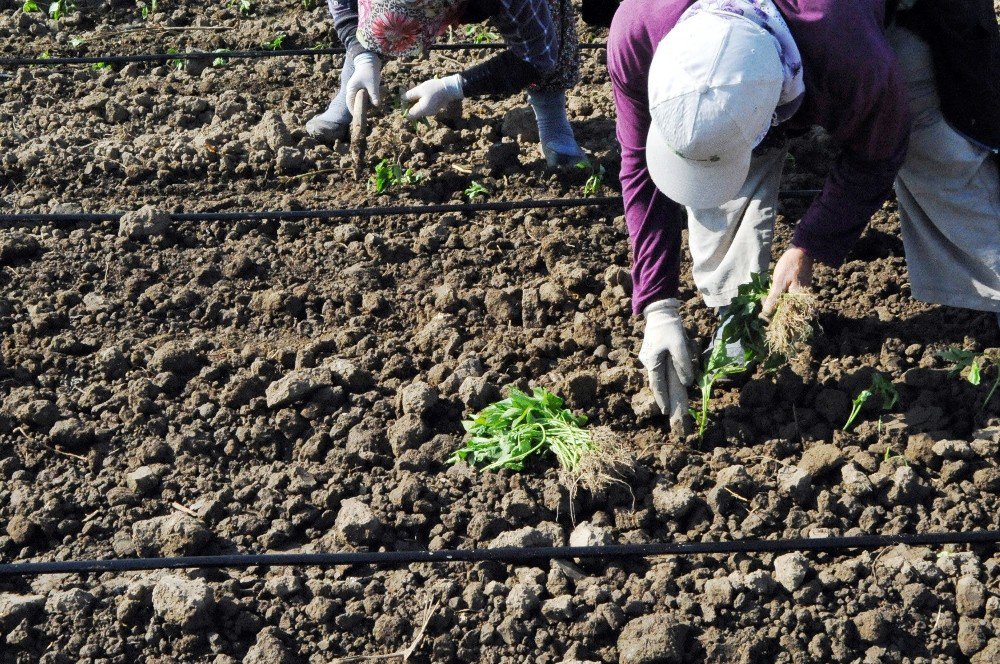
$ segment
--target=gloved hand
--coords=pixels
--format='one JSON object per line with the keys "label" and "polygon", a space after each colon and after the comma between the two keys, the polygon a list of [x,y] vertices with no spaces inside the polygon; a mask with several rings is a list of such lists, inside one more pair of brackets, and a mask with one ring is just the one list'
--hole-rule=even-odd
{"label": "gloved hand", "polygon": [[404,96],[405,101],[413,103],[406,116],[411,120],[421,119],[441,112],[452,102],[464,99],[463,82],[460,74],[455,74],[442,79],[437,78],[428,80],[407,91]]}
{"label": "gloved hand", "polygon": [[355,99],[358,91],[363,89],[367,91],[373,106],[378,106],[380,101],[381,68],[382,64],[378,56],[371,52],[366,51],[355,56],[353,61],[354,72],[347,84],[346,95],[346,102],[348,109],[353,109]]}
{"label": "gloved hand", "polygon": [[671,426],[682,421],[688,409],[687,387],[694,381],[694,373],[687,339],[678,310],[679,300],[672,298],[651,303],[644,309],[645,323],[644,339],[639,354],[639,359],[647,371],[650,385],[657,404],[662,412],[670,417]]}

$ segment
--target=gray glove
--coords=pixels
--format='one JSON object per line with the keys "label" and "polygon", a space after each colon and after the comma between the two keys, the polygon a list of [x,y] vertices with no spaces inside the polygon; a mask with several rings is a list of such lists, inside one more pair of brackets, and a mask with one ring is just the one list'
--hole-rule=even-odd
{"label": "gray glove", "polygon": [[646,369],[651,389],[660,411],[669,416],[671,425],[682,421],[688,409],[687,387],[693,383],[694,375],[688,342],[678,310],[679,300],[672,298],[651,303],[644,309],[645,327],[643,341],[639,354],[640,361]]}
{"label": "gray glove", "polygon": [[371,52],[366,51],[355,56],[353,61],[354,73],[347,83],[346,96],[347,109],[353,109],[354,102],[358,91],[363,89],[367,91],[373,106],[378,106],[380,101],[381,68],[382,64],[378,56]]}

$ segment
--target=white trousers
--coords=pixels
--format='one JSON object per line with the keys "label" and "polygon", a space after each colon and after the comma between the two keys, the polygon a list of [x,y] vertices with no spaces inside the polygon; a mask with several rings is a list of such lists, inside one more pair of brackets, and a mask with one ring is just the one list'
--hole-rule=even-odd
{"label": "white trousers", "polygon": [[[929,49],[913,32],[894,27],[889,34],[906,79],[913,123],[908,155],[895,184],[900,212],[903,238],[913,297],[924,301],[987,311],[1000,311],[1000,175],[990,154],[949,127],[941,115]],[[768,270],[776,207],[786,148],[778,147],[754,155],[746,183],[735,200],[713,209],[688,210],[689,243],[693,261],[693,281],[709,307],[728,305],[740,285],[749,281],[751,274]]]}

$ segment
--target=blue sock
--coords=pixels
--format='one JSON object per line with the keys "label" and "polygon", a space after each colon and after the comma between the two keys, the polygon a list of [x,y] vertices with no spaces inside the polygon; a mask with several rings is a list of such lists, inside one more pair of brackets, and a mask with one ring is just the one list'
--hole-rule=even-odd
{"label": "blue sock", "polygon": [[528,93],[528,99],[534,111],[538,128],[541,143],[557,153],[565,155],[584,156],[574,137],[573,132],[566,113],[566,100],[565,93],[561,91],[536,91]]}

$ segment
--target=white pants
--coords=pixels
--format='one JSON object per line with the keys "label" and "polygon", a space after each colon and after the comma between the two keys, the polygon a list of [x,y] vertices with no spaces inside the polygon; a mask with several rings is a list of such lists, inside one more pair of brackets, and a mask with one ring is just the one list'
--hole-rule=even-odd
{"label": "white pants", "polygon": [[[933,70],[928,46],[910,31],[893,27],[889,36],[907,81],[909,103],[914,117],[908,155],[895,184],[899,204],[903,239],[913,296],[920,300],[965,308],[1000,312],[1000,175],[990,154],[950,128],[941,115],[933,77]],[[779,147],[754,155],[746,183],[736,199],[716,209],[688,210],[689,242],[693,260],[693,279],[708,306],[725,306],[753,273],[768,270],[776,206],[786,149]]]}

